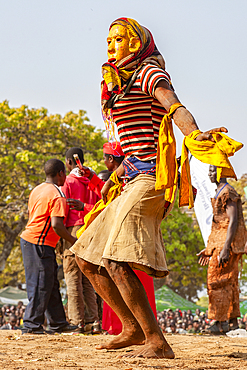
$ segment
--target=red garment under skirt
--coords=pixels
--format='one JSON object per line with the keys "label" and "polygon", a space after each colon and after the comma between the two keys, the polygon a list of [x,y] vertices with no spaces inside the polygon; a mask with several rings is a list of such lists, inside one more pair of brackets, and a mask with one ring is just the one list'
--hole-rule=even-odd
{"label": "red garment under skirt", "polygon": [[[122,329],[122,324],[120,320],[116,314],[111,308],[111,307],[104,302],[103,306],[102,329],[107,331],[109,334],[113,335],[117,335],[121,333]],[[145,273],[145,272],[138,270],[134,270],[134,271],[140,280],[145,290],[151,307],[156,318],[157,320],[157,318],[154,289],[153,278]]]}

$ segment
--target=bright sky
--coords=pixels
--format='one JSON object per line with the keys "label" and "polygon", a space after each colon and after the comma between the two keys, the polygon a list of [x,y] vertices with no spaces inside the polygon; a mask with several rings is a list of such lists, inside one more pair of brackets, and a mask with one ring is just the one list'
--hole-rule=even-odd
{"label": "bright sky", "polygon": [[[100,128],[104,128],[100,110],[100,94],[101,66],[107,59],[106,39],[110,23],[115,19],[123,16],[133,18],[151,30],[158,48],[166,60],[167,71],[170,73],[175,90],[183,104],[192,112],[199,126],[203,130],[224,125],[229,129],[229,136],[244,143],[247,135],[246,120],[247,75],[246,71],[247,59],[246,37],[247,33],[247,0],[128,0],[124,1],[106,0],[0,0],[0,101],[8,99],[11,107],[18,107],[24,104],[34,108],[47,107],[50,113],[64,114],[69,111],[86,110],[91,123]],[[246,172],[247,152],[245,147],[231,159],[238,176]],[[182,134],[176,129],[179,153],[181,145]]]}

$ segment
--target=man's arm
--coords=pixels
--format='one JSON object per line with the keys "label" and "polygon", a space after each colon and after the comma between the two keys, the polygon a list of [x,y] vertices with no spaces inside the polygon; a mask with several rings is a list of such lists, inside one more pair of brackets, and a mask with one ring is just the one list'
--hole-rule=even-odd
{"label": "man's arm", "polygon": [[[188,110],[183,107],[179,107],[173,115],[174,122],[179,128],[184,135],[188,135],[192,132],[198,129],[198,127],[194,118]],[[160,80],[156,86],[155,91],[155,96],[157,100],[161,103],[164,108],[168,111],[173,104],[177,103],[181,103],[178,98],[174,91],[170,89],[169,83],[164,80]]]}
{"label": "man's arm", "polygon": [[63,223],[63,217],[52,216],[51,219],[51,225],[56,234],[59,235],[59,236],[72,244],[74,244],[75,243],[77,239],[70,234],[66,228]]}
{"label": "man's arm", "polygon": [[[192,132],[198,129],[198,126],[193,116],[187,109],[183,107],[179,107],[173,114],[173,118],[174,122],[185,136],[189,135]],[[155,96],[157,100],[161,103],[164,108],[168,111],[172,105],[176,103],[180,103],[178,98],[174,91],[170,88],[169,84],[164,80],[160,80],[156,86],[155,91]],[[223,132],[227,133],[229,131],[225,127],[221,127],[216,129],[210,130],[206,132],[202,133],[197,136],[196,140],[200,141],[205,140],[209,140],[214,141],[214,140],[211,134],[217,132]]]}
{"label": "man's arm", "polygon": [[226,213],[229,219],[229,223],[227,231],[226,242],[225,240],[224,246],[219,256],[219,266],[220,266],[224,267],[224,263],[227,263],[229,259],[230,250],[231,244],[234,238],[237,228],[238,223],[237,212],[237,205],[234,201],[230,200],[228,200],[226,208]]}

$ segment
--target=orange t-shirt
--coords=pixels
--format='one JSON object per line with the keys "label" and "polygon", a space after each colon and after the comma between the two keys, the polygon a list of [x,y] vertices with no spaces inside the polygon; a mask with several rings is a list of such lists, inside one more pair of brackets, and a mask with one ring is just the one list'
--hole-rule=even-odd
{"label": "orange t-shirt", "polygon": [[57,216],[58,217],[65,217],[66,213],[66,198],[56,185],[49,183],[42,183],[33,189],[29,197],[28,207],[29,211],[29,219],[25,229],[22,233],[20,237],[29,242],[34,244],[43,245],[47,245],[55,248],[56,245],[60,237],[56,234],[51,225],[51,217]]}

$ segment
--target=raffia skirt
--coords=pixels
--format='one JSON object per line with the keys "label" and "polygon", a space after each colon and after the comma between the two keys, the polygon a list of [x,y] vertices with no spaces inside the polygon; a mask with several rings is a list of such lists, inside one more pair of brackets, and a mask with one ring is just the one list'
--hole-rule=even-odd
{"label": "raffia skirt", "polygon": [[[132,180],[124,187],[124,191],[94,220],[77,241],[70,249],[74,253],[81,258],[96,265],[103,266],[103,258],[121,262],[127,262],[131,268],[141,270],[154,277],[165,277],[168,273],[166,262],[166,255],[162,236],[160,228],[160,224],[163,218],[165,209],[165,190],[155,191],[155,177],[150,175],[141,174]],[[166,213],[167,216],[173,205],[171,205]]]}

